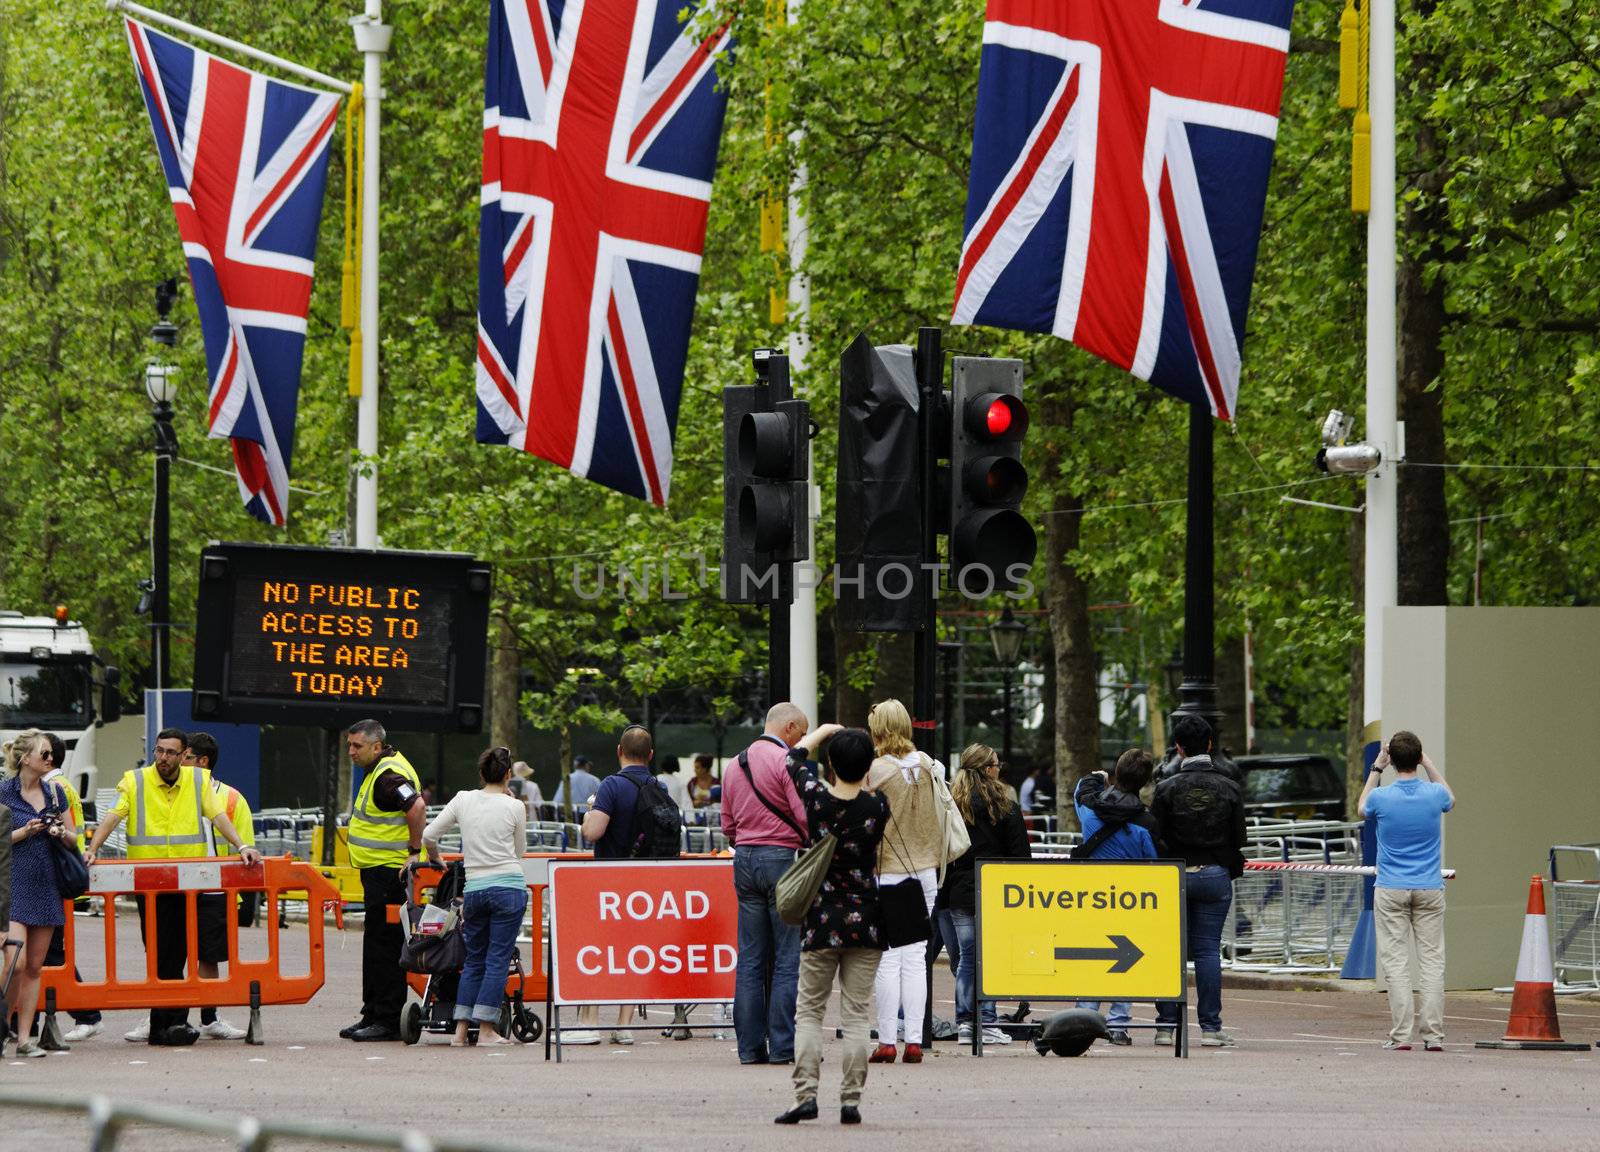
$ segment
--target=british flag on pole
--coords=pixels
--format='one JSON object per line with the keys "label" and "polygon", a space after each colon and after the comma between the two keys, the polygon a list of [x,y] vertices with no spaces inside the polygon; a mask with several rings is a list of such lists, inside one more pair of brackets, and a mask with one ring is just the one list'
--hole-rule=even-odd
{"label": "british flag on pole", "polygon": [[616,490],[664,505],[668,498],[673,442],[725,99],[716,86],[715,59],[729,41],[726,26],[704,38],[679,19],[681,0],[492,0],[486,73],[477,355],[478,440],[520,448]]}
{"label": "british flag on pole", "polygon": [[331,141],[339,113],[338,97],[247,71],[129,19],[126,24],[131,51],[179,227],[202,329],[210,383],[209,436],[230,439],[241,497],[252,516],[278,526],[286,521],[297,403],[317,238]]}
{"label": "british flag on pole", "polygon": [[1293,0],[988,0],[965,231],[953,320],[1056,334],[1227,420],[1235,409],[1248,304],[1281,99]]}

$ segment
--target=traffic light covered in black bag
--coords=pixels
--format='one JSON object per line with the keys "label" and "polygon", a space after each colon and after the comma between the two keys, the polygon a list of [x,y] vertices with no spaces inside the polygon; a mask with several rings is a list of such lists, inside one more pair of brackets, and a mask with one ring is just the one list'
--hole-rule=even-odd
{"label": "traffic light covered in black bag", "polygon": [[835,587],[839,627],[852,631],[916,631],[924,628],[926,599],[922,577],[924,509],[921,490],[918,412],[920,402],[912,348],[904,345],[873,346],[864,333],[842,354],[836,501],[836,558]]}
{"label": "traffic light covered in black bag", "polygon": [[1029,415],[1023,399],[1023,366],[1020,360],[956,357],[952,366],[949,552],[952,580],[963,595],[977,598],[1016,588],[1030,569],[1037,550],[1036,531],[1020,511],[1028,480],[1021,456]]}
{"label": "traffic light covered in black bag", "polygon": [[787,356],[762,350],[755,353],[757,385],[724,388],[724,498],[723,599],[731,603],[772,604],[793,601],[793,564],[810,559],[806,493],[809,466],[811,425],[808,402],[792,399]]}

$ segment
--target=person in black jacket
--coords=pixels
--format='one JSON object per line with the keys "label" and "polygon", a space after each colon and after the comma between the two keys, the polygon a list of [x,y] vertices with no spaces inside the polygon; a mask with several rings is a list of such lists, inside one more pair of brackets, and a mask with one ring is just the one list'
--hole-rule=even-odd
{"label": "person in black jacket", "polygon": [[[1246,824],[1241,786],[1211,761],[1211,726],[1200,717],[1186,714],[1175,718],[1173,738],[1183,758],[1178,770],[1158,783],[1151,807],[1158,829],[1157,839],[1164,858],[1180,858],[1186,863],[1186,952],[1194,964],[1197,1007],[1203,1047],[1233,1046],[1234,1037],[1222,1029],[1220,939],[1232,899],[1232,880],[1242,874]],[[1156,1045],[1172,1045],[1179,1009],[1175,1003],[1158,1003]]]}
{"label": "person in black jacket", "polygon": [[[938,902],[953,930],[944,941],[956,972],[956,1000],[959,1040],[970,1043],[974,1026],[975,924],[975,862],[980,859],[1026,859],[1032,856],[1022,813],[999,778],[1000,760],[993,748],[975,743],[964,749],[951,791],[971,838],[971,849],[949,864]],[[995,1027],[996,1016],[994,1002],[984,1002],[981,1012],[984,1044],[1009,1044],[1010,1036]]]}

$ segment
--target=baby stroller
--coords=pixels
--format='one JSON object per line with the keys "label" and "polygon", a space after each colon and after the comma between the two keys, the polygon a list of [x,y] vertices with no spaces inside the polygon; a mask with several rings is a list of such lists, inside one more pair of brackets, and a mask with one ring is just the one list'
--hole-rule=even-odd
{"label": "baby stroller", "polygon": [[[407,980],[422,998],[408,1003],[401,1016],[401,1037],[408,1046],[419,1042],[423,1033],[448,1034],[455,1032],[454,1010],[457,986],[465,958],[465,943],[460,921],[463,901],[464,865],[458,859],[447,866],[433,888],[431,900],[423,901],[424,886],[413,882],[401,918],[406,940],[399,963],[413,976]],[[519,952],[513,950],[507,996],[503,999],[495,1030],[522,1043],[534,1042],[542,1036],[543,1022],[522,1003],[523,971]],[[477,1043],[478,1023],[470,1022],[467,1035],[469,1045]],[[424,977],[417,990],[417,977]]]}
{"label": "baby stroller", "polygon": [[10,1038],[9,1020],[11,1015],[10,990],[15,972],[22,955],[24,945],[22,940],[14,938],[0,939],[0,1057],[4,1057],[6,1041]]}

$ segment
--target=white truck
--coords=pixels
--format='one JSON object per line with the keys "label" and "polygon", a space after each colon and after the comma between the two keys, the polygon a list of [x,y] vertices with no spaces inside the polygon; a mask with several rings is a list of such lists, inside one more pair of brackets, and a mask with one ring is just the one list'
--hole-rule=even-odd
{"label": "white truck", "polygon": [[120,718],[119,669],[105,664],[96,654],[87,629],[68,618],[65,607],[58,607],[54,616],[29,616],[13,610],[0,610],[0,741],[9,741],[22,730],[37,728],[58,734],[67,747],[65,771],[87,807],[93,805],[97,783],[95,736],[98,725]]}

